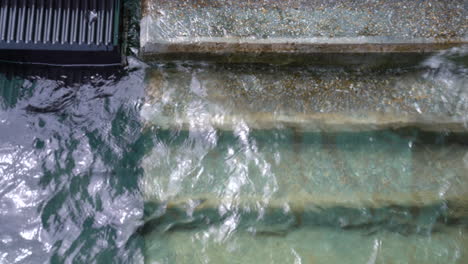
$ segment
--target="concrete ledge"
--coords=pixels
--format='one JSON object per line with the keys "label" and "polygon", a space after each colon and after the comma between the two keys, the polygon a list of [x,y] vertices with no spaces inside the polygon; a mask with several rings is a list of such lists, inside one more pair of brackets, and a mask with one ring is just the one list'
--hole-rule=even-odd
{"label": "concrete ledge", "polygon": [[343,44],[291,43],[248,43],[203,42],[191,43],[182,42],[180,43],[172,43],[150,44],[142,48],[141,56],[143,60],[165,62],[179,60],[207,61],[221,63],[263,63],[283,65],[287,64],[292,65],[343,66],[358,66],[364,68],[378,68],[401,67],[417,65],[430,56],[440,51],[451,48],[464,46],[468,42],[409,44]]}
{"label": "concrete ledge", "polygon": [[[141,24],[141,56],[148,61],[178,59],[212,60],[223,62],[243,62],[327,64],[327,58],[318,56],[322,53],[348,55],[340,60],[338,56],[332,58],[337,64],[349,62],[364,64],[369,62],[363,54],[370,53],[378,61],[373,64],[385,64],[377,54],[402,54],[411,55],[413,63],[417,63],[419,56],[431,54],[438,51],[468,44],[468,29],[463,25],[467,14],[465,3],[461,0],[447,2],[438,0],[422,1],[385,0],[345,1],[302,0],[284,1],[263,0],[259,1],[227,1],[223,0],[209,1],[193,0],[187,1],[143,0],[144,15]],[[403,56],[396,56],[401,64],[408,64],[409,60]],[[354,55],[352,61],[349,55]]]}

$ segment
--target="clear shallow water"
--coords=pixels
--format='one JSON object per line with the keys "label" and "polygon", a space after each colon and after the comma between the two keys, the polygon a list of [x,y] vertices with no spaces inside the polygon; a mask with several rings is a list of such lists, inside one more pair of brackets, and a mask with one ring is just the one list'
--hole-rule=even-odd
{"label": "clear shallow water", "polygon": [[[145,224],[139,231],[145,238],[145,263],[466,263],[468,245],[466,240],[468,176],[468,150],[466,146],[466,51],[454,50],[430,59],[416,68],[375,72],[328,68],[324,69],[244,66],[226,66],[184,63],[160,65],[148,70],[148,97],[141,111],[146,133],[150,134],[154,145],[142,161],[144,172],[140,185],[145,203]],[[459,126],[446,125],[446,120],[454,120]]]}
{"label": "clear shallow water", "polygon": [[[260,130],[245,122],[231,123],[226,127],[200,122],[198,117],[212,113],[205,107],[223,96],[213,98],[203,95],[204,82],[191,86],[204,72],[190,66],[166,66],[194,78],[165,87],[184,90],[192,96],[184,101],[175,93],[158,98],[154,92],[153,73],[160,66],[149,68],[132,59],[129,67],[121,71],[57,70],[2,68],[0,89],[0,263],[325,263],[466,263],[466,235],[467,147],[464,133],[423,132],[415,128],[404,130],[357,131],[351,132],[303,131],[283,126]],[[431,93],[444,112],[464,117],[466,108],[466,58],[464,53],[456,52],[433,58],[427,62],[428,71],[416,71],[421,79],[448,87],[448,94]],[[195,126],[163,126],[146,113],[159,114],[161,101],[166,103],[166,112],[186,118]],[[243,89],[258,88],[270,80],[260,78],[260,82],[248,78]],[[218,108],[225,116],[232,113],[232,105],[223,109],[221,103]],[[256,107],[243,109],[249,113]],[[243,77],[256,77],[254,73]],[[445,102],[441,95],[449,96]]]}
{"label": "clear shallow water", "polygon": [[[449,263],[464,263],[466,259],[466,210],[465,203],[467,180],[466,147],[451,143],[433,144],[423,140],[389,131],[373,133],[343,134],[306,134],[294,135],[284,130],[271,132],[195,133],[185,132],[173,135],[160,133],[152,154],[144,159],[145,176],[142,187],[146,200],[147,222],[142,231],[146,238],[147,263],[296,263]],[[437,139],[444,142],[445,137],[441,136]]]}

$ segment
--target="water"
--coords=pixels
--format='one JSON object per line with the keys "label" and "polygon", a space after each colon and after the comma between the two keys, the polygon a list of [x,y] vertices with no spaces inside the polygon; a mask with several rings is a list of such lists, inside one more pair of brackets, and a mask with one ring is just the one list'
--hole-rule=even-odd
{"label": "water", "polygon": [[146,236],[147,263],[296,263],[404,263],[465,263],[467,244],[465,222],[466,209],[451,208],[451,204],[464,204],[467,184],[466,148],[455,144],[431,144],[414,137],[405,137],[390,131],[352,134],[295,134],[284,130],[263,132],[245,131],[225,132],[171,134],[160,133],[152,154],[143,160],[146,176],[142,185],[146,200],[147,221],[142,233]]}
{"label": "water", "polygon": [[466,50],[455,49],[430,58],[420,66],[408,69],[392,69],[376,72],[335,68],[236,66],[182,63],[155,65],[148,71],[148,98],[140,109],[146,132],[153,138],[151,151],[141,161],[145,172],[139,183],[145,201],[145,224],[139,231],[145,238],[145,263],[464,263],[468,260],[466,227],[467,221],[468,152],[466,146]]}
{"label": "water", "polygon": [[35,69],[29,73],[21,67],[17,69],[9,65],[8,71],[4,68],[2,72],[10,72],[9,76],[2,75],[0,119],[0,226],[0,263],[138,263],[141,253],[138,238],[131,239],[141,221],[143,206],[137,183],[140,172],[138,161],[141,155],[138,150],[141,131],[138,108],[142,97],[144,72],[137,66],[103,75],[101,70],[45,70]]}
{"label": "water", "polygon": [[[47,69],[4,66],[0,77],[0,263],[467,263],[468,185],[468,150],[466,144],[466,119],[468,108],[466,50],[452,50],[429,59],[422,65],[409,69],[393,69],[383,72],[358,72],[347,69],[281,68],[240,65],[233,67],[182,62],[148,66],[131,57],[129,67],[120,70],[84,69]],[[278,98],[287,103],[278,106]]]}

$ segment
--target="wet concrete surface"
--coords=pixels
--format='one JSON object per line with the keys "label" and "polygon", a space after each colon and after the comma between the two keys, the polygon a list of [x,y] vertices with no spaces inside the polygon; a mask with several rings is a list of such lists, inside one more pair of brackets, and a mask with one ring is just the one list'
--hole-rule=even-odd
{"label": "wet concrete surface", "polygon": [[466,116],[468,109],[466,89],[466,76],[457,74],[457,65],[449,70],[432,69],[429,62],[426,66],[415,69],[389,69],[381,71],[355,71],[339,68],[293,67],[271,67],[251,65],[172,64],[163,64],[148,71],[147,86],[148,99],[142,109],[143,118],[149,123],[163,129],[208,129],[235,130],[237,125],[242,122],[254,129],[294,128],[300,131],[366,131],[412,127],[427,131],[466,132]]}

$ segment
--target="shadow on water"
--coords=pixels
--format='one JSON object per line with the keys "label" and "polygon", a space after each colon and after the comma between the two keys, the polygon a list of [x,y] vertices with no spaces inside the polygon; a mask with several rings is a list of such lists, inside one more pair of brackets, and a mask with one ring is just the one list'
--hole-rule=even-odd
{"label": "shadow on water", "polygon": [[140,222],[143,208],[137,183],[142,171],[138,164],[147,147],[147,140],[141,134],[141,124],[139,120],[139,108],[143,92],[144,67],[137,63],[124,69],[89,69],[52,68],[0,65],[0,223],[0,263],[134,263],[141,258],[141,241],[132,235]]}

